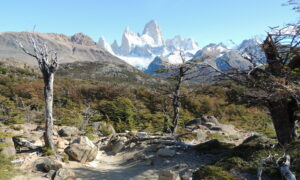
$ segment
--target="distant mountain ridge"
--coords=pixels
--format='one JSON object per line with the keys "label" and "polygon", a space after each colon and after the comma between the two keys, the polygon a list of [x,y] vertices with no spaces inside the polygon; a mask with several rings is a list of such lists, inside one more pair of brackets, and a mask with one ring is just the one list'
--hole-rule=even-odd
{"label": "distant mountain ridge", "polygon": [[[29,35],[35,36],[38,40],[46,43],[49,50],[54,50],[58,52],[60,66],[58,74],[61,74],[77,78],[82,78],[86,79],[91,78],[98,79],[102,77],[109,78],[109,77],[123,79],[127,79],[144,81],[148,76],[139,70],[113,55],[106,50],[102,48],[88,36],[82,33],[78,33],[71,36],[67,36],[62,34],[48,33],[17,32],[5,32],[0,34],[0,59],[8,59],[17,62],[23,62],[30,65],[37,65],[36,59],[24,53],[20,48],[17,41],[21,42],[26,49],[32,52],[32,45],[29,40]],[[75,72],[71,72],[72,70],[76,70]]]}
{"label": "distant mountain ridge", "polygon": [[193,54],[200,49],[200,48],[196,42],[190,38],[186,39],[178,35],[171,39],[164,40],[161,30],[159,26],[156,21],[152,20],[145,25],[144,29],[142,34],[137,34],[133,32],[127,26],[122,36],[122,41],[119,46],[116,40],[111,45],[105,41],[105,37],[100,37],[98,42],[99,46],[103,48],[132,65],[141,69],[145,70],[148,66],[153,60],[157,56],[161,56],[167,58],[170,62],[175,63],[180,63],[180,57],[179,53],[181,50],[186,57],[192,58]]}
{"label": "distant mountain ridge", "polygon": [[[128,64],[116,57],[112,55],[104,49],[100,48],[91,38],[86,35],[82,33],[78,33],[72,36],[67,36],[62,34],[48,33],[41,33],[35,32],[33,35],[38,39],[47,43],[48,48],[56,51],[59,55],[60,59],[60,63],[80,61],[107,61],[124,64]],[[25,54],[19,47],[16,41],[22,42],[23,46],[31,50],[32,46],[30,42],[28,36],[33,32],[5,32],[0,34],[0,58],[9,58],[23,61],[29,64],[36,64],[35,60],[31,57]]]}
{"label": "distant mountain ridge", "polygon": [[[104,37],[100,37],[98,44],[101,48],[105,49],[126,62],[149,74],[156,75],[160,75],[155,72],[158,68],[162,68],[161,62],[174,64],[183,62],[181,56],[183,56],[186,60],[193,59],[197,59],[205,57],[209,57],[206,62],[213,65],[216,68],[220,70],[224,70],[228,68],[225,64],[230,64],[235,68],[240,68],[244,69],[251,66],[249,61],[244,58],[249,57],[249,53],[255,54],[257,60],[254,62],[261,62],[264,58],[264,54],[260,50],[260,42],[254,39],[245,40],[239,45],[231,49],[222,43],[216,44],[210,44],[202,48],[192,39],[185,39],[178,35],[171,39],[164,40],[161,30],[156,21],[152,20],[146,24],[142,34],[137,34],[133,32],[127,26],[122,36],[122,41],[119,46],[117,41],[114,41],[111,45],[107,43]],[[224,62],[221,61],[228,61]]]}

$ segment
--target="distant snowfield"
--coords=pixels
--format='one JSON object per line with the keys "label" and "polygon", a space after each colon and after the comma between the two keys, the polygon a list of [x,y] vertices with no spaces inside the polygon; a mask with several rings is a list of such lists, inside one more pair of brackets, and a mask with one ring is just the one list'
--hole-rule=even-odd
{"label": "distant snowfield", "polygon": [[117,57],[129,64],[133,66],[139,68],[137,69],[143,70],[147,69],[147,68],[152,61],[153,61],[154,57],[147,58],[143,57],[133,56],[121,56],[117,55]]}

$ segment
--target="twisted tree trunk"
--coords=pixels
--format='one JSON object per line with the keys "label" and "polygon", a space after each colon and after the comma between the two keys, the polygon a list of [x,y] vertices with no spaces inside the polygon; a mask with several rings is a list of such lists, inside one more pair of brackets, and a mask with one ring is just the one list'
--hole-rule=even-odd
{"label": "twisted tree trunk", "polygon": [[183,78],[184,77],[180,77],[176,86],[175,91],[173,95],[173,117],[172,124],[173,124],[172,128],[172,132],[173,134],[176,133],[178,125],[180,109],[180,90]]}
{"label": "twisted tree trunk", "polygon": [[288,100],[288,98],[283,98],[278,100],[269,102],[269,108],[274,126],[279,143],[284,146],[292,142],[297,139],[295,114],[294,113],[296,108],[296,104],[291,100]]}

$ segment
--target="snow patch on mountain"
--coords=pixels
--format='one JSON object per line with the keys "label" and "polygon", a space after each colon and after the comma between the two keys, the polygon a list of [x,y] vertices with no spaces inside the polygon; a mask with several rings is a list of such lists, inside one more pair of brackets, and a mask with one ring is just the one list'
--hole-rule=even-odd
{"label": "snow patch on mountain", "polygon": [[106,50],[110,53],[114,55],[115,54],[113,50],[112,49],[111,45],[108,43],[107,42],[103,36],[102,35],[99,39],[98,44],[100,47]]}

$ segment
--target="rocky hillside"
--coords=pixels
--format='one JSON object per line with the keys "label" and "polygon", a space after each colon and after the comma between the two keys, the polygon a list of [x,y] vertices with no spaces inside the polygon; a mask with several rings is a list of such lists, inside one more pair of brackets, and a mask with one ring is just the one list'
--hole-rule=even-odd
{"label": "rocky hillside", "polygon": [[[123,61],[102,48],[89,37],[81,33],[76,34],[72,36],[68,36],[61,34],[56,34],[34,33],[36,39],[46,42],[48,46],[48,48],[57,51],[60,58],[60,68],[57,74],[64,76],[81,79],[98,79],[98,80],[110,78],[120,79],[128,81],[135,81],[139,83],[150,82],[155,82],[156,80]],[[8,32],[0,34],[0,59],[5,59],[6,63],[10,63],[19,64],[16,62],[21,62],[30,65],[37,65],[35,59],[27,55],[20,49],[17,41],[21,42],[27,50],[32,50],[32,45],[30,44],[29,35],[33,34],[30,32]]]}
{"label": "rocky hillside", "polygon": [[[37,39],[41,40],[47,43],[49,49],[56,50],[60,58],[60,63],[66,63],[78,61],[106,61],[121,64],[127,65],[125,62],[112,55],[108,52],[100,47],[89,37],[81,33],[76,34],[72,36],[68,36],[61,34],[56,34],[52,33],[48,34],[35,32],[34,35]],[[35,60],[31,57],[22,52],[18,45],[17,41],[21,42],[25,48],[28,47],[30,51],[31,46],[28,36],[33,33],[29,32],[6,32],[0,34],[0,58],[8,58],[17,60],[21,60],[29,64],[35,64]]]}

